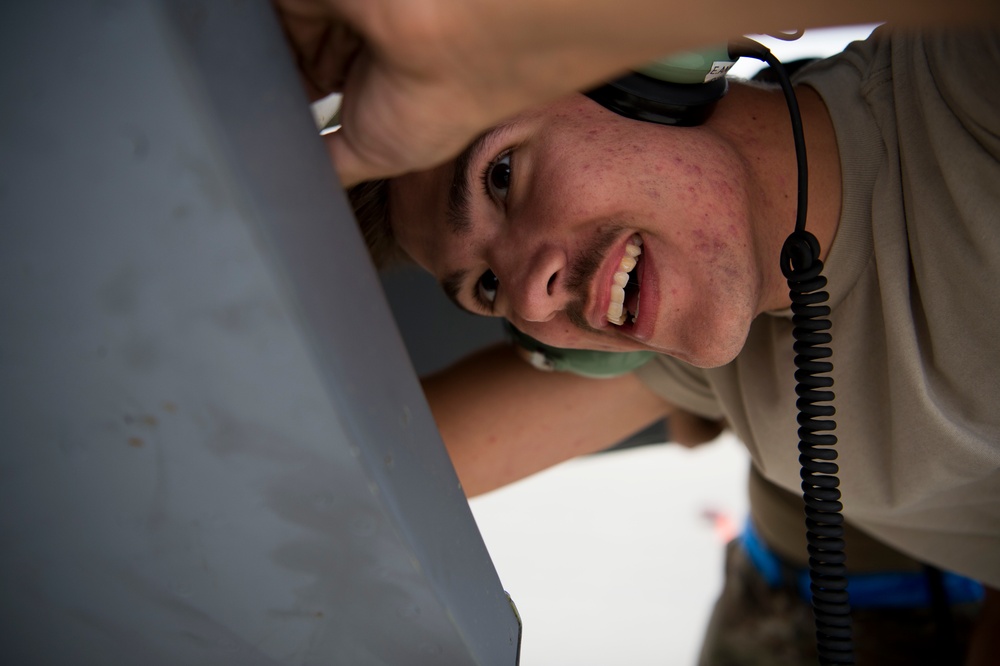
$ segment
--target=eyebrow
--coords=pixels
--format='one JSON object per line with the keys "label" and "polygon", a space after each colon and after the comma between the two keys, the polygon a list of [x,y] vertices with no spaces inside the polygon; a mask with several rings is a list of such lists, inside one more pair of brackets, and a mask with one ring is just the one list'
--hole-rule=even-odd
{"label": "eyebrow", "polygon": [[471,198],[472,166],[480,161],[482,152],[499,136],[511,128],[514,122],[506,122],[491,128],[478,136],[456,159],[452,180],[449,191],[446,216],[449,225],[454,232],[460,235],[466,234],[471,227]]}

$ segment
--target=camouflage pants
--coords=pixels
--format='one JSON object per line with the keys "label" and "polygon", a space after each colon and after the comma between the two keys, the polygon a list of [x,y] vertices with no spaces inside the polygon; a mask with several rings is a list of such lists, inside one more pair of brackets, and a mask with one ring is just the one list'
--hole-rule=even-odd
{"label": "camouflage pants", "polygon": [[[699,660],[699,666],[814,666],[818,661],[815,645],[815,631],[811,605],[803,599],[793,585],[770,587],[751,562],[738,538],[727,547],[725,586],[712,613]],[[967,603],[951,607],[954,630],[944,637],[929,608],[854,608],[852,614],[855,657],[858,666],[938,665],[960,664],[980,603]]]}

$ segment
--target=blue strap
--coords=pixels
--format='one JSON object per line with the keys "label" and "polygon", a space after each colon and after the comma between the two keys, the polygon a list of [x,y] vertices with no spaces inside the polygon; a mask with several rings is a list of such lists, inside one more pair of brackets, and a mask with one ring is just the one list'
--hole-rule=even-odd
{"label": "blue strap", "polygon": [[[874,573],[849,574],[847,578],[851,606],[855,608],[906,608],[931,606],[930,592],[926,576],[919,572],[882,572]],[[781,586],[791,579],[796,586],[802,599],[811,603],[810,578],[808,569],[791,567],[780,560],[764,543],[757,533],[751,521],[747,520],[744,531],[740,538],[743,547],[753,565],[772,588]],[[980,582],[949,572],[942,572],[942,582],[949,601],[952,605],[978,601],[983,598],[984,590]]]}

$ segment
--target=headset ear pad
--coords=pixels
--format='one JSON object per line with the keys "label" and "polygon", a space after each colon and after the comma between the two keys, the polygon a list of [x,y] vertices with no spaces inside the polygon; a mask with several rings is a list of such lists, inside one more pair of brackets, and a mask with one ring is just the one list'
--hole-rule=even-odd
{"label": "headset ear pad", "polygon": [[638,73],[631,73],[584,93],[590,98],[608,109],[627,118],[673,126],[694,126],[703,123],[711,114],[716,104],[727,92],[728,84],[724,76],[706,83],[686,84],[668,82]]}

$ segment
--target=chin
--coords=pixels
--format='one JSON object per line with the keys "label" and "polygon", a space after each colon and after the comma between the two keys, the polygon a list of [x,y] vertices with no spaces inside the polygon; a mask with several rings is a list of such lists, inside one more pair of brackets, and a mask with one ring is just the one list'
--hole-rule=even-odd
{"label": "chin", "polygon": [[720,333],[704,334],[687,340],[676,346],[659,348],[651,345],[654,350],[674,357],[698,368],[709,369],[723,366],[733,361],[743,349],[749,332],[749,327],[737,327]]}
{"label": "chin", "polygon": [[734,360],[742,349],[741,345],[734,350],[718,350],[714,349],[682,356],[676,355],[677,357],[693,366],[704,369],[710,369],[720,367],[726,365]]}

